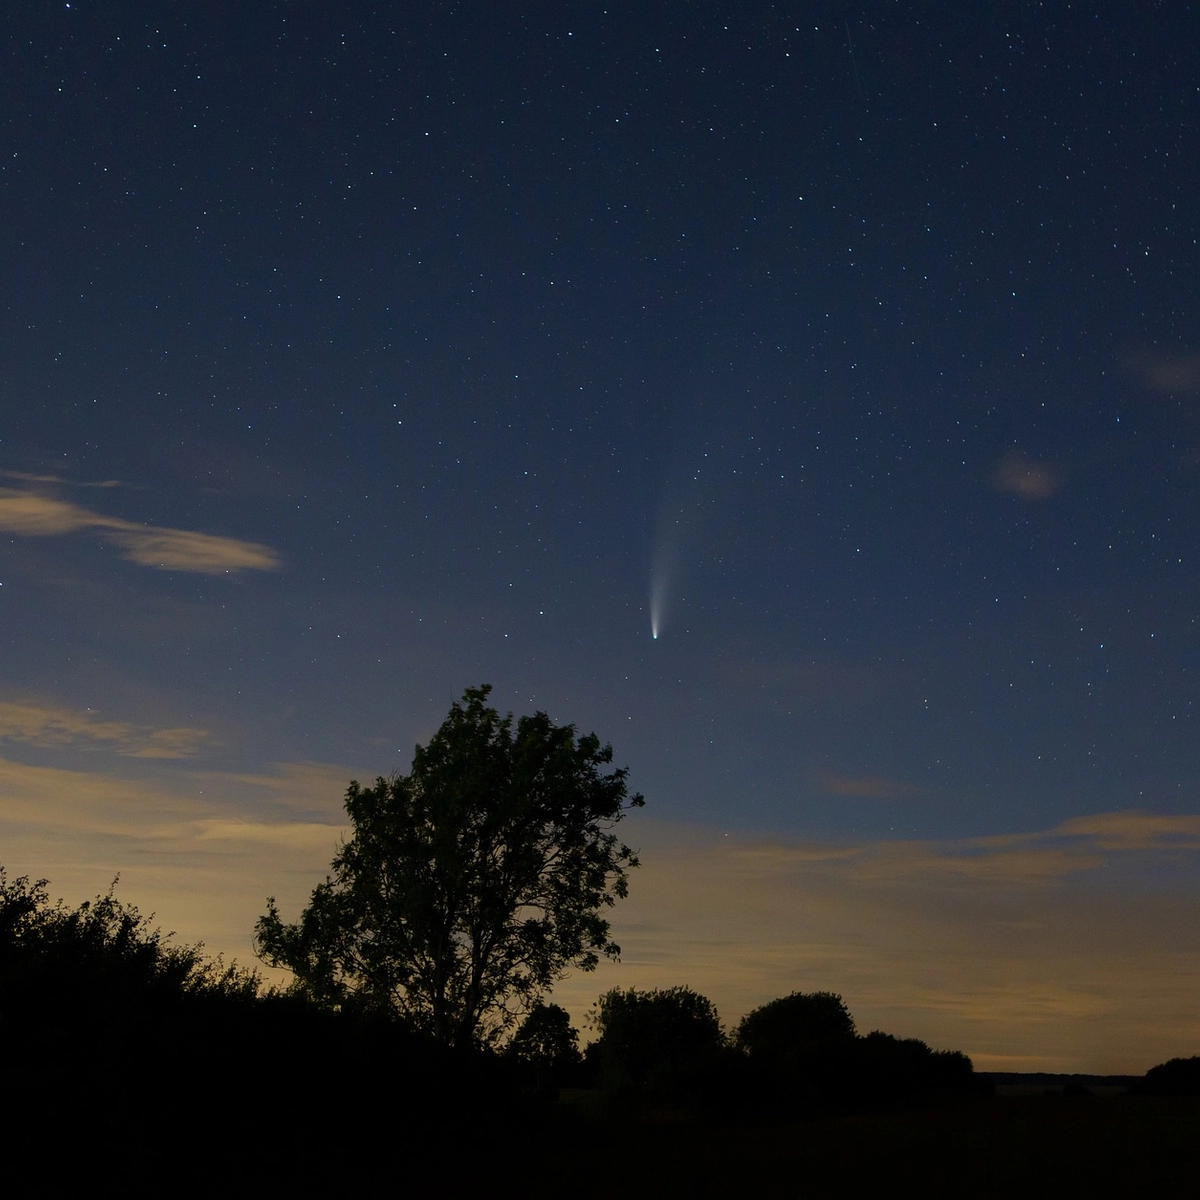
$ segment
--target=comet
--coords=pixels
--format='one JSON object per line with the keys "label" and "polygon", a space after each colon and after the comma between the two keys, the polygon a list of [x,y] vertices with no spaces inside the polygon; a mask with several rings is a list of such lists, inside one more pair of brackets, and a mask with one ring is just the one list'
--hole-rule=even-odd
{"label": "comet", "polygon": [[656,549],[655,558],[651,568],[649,600],[650,626],[652,640],[657,640],[664,626],[667,608],[667,602],[674,558],[673,548],[661,543]]}

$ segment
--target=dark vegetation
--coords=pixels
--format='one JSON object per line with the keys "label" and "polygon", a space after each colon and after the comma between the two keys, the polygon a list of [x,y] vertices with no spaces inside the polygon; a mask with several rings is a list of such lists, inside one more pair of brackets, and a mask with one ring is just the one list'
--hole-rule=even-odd
{"label": "dark vegetation", "polygon": [[637,859],[608,832],[629,804],[622,771],[602,771],[612,752],[543,719],[499,719],[481,689],[469,691],[425,750],[419,747],[412,774],[347,794],[355,831],[297,925],[285,926],[272,903],[257,932],[266,959],[292,966],[296,983],[285,991],[266,987],[258,974],[179,944],[110,891],[74,909],[49,899],[46,882],[0,875],[0,1153],[48,1194],[250,1194],[279,1188],[430,1195],[838,1195],[885,1189],[889,1195],[1115,1194],[1135,1189],[1186,1195],[1199,1162],[1200,1058],[1174,1059],[1150,1070],[1124,1098],[1108,1099],[1076,1077],[1020,1099],[996,1095],[965,1055],[876,1031],[861,1036],[840,995],[796,992],[758,1007],[726,1033],[711,1001],[688,987],[608,990],[589,1015],[593,1040],[582,1053],[568,1013],[543,995],[568,964],[586,968],[616,949],[600,911],[624,892],[625,872]]}
{"label": "dark vegetation", "polygon": [[1132,1097],[1076,1099],[1066,1093],[1004,1100],[987,1094],[964,1057],[877,1032],[859,1037],[840,997],[828,993],[792,994],[749,1013],[728,1037],[710,1001],[688,988],[609,991],[592,1013],[597,1037],[581,1056],[567,1012],[554,1004],[536,1003],[504,1048],[444,1046],[394,1016],[333,1009],[264,987],[256,974],[206,958],[200,947],[177,946],[112,891],[76,909],[49,900],[45,884],[0,875],[0,1029],[5,1055],[0,1134],[7,1161],[35,1162],[42,1191],[77,1187],[134,1194],[194,1194],[285,1185],[408,1188],[413,1179],[441,1172],[436,1194],[544,1195],[570,1179],[572,1195],[730,1194],[791,1195],[799,1177],[813,1196],[886,1185],[891,1195],[1115,1194],[1129,1187],[1188,1187],[1200,1162],[1196,1136],[1198,1059],[1175,1059],[1149,1071]]}
{"label": "dark vegetation", "polygon": [[1200,1055],[1187,1058],[1174,1058],[1150,1069],[1142,1080],[1138,1081],[1134,1088],[1141,1094],[1159,1096],[1185,1096],[1200,1097]]}
{"label": "dark vegetation", "polygon": [[860,1037],[841,997],[832,993],[796,993],[770,1002],[745,1015],[731,1036],[725,1036],[712,1002],[687,987],[644,992],[612,990],[599,999],[592,1020],[600,1036],[588,1048],[587,1060],[595,1086],[627,1107],[668,1106],[686,1114],[744,1118],[775,1114],[825,1115],[986,1092],[990,1087],[975,1076],[970,1060],[960,1052],[934,1051],[917,1039],[899,1039],[879,1031]]}

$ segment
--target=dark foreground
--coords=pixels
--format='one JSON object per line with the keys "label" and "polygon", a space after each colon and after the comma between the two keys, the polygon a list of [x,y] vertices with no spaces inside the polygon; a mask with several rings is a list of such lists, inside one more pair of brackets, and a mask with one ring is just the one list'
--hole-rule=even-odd
{"label": "dark foreground", "polygon": [[223,1105],[164,1104],[160,1109],[142,1097],[64,1096],[61,1107],[4,1121],[4,1160],[38,1183],[36,1194],[148,1195],[337,1194],[361,1196],[776,1196],[1001,1197],[1182,1196],[1192,1194],[1200,1165],[1200,1099],[1187,1097],[987,1096],[905,1110],[780,1121],[713,1122],[660,1112],[633,1117],[589,1112],[586,1105],[509,1104],[499,1113],[438,1098],[435,1111],[390,1111],[384,1079],[376,1095],[338,1095],[337,1079],[327,1076],[303,1096],[274,1094],[270,1078],[256,1081],[257,1104],[231,1092]]}
{"label": "dark foreground", "polygon": [[[976,1077],[966,1057],[874,1033],[858,1039],[839,996],[795,994],[759,1010],[836,1008],[844,1020],[841,1038],[795,1041],[793,1026],[775,1056],[742,1053],[723,1043],[712,1005],[684,988],[623,999],[699,1001],[717,1043],[689,1047],[659,1036],[671,1023],[628,1028],[595,1062],[535,1065],[519,1056],[447,1047],[377,1011],[336,1012],[293,995],[263,994],[256,977],[203,959],[197,948],[175,948],[111,893],[75,910],[49,904],[43,883],[7,882],[0,867],[0,1180],[5,1196],[192,1196],[767,1197],[1189,1196],[1200,1173],[1200,1057],[1172,1059],[1133,1081],[1077,1077]],[[548,1086],[553,1081],[605,1083],[607,1090],[556,1094]]]}
{"label": "dark foreground", "polygon": [[[631,1195],[882,1196],[990,1197],[1160,1195],[1193,1195],[1200,1168],[1200,1100],[1190,1098],[1045,1096],[976,1098],[948,1106],[749,1126],[635,1127],[613,1142],[612,1160],[621,1164],[622,1190]],[[575,1196],[611,1195],[615,1178],[593,1178],[578,1169]]]}

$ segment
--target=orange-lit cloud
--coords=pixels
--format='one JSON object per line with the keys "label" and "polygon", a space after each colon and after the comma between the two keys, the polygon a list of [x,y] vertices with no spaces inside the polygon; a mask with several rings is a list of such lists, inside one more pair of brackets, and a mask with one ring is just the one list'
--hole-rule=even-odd
{"label": "orange-lit cloud", "polygon": [[1035,845],[1009,849],[990,848],[971,842],[962,847],[915,843],[885,843],[864,854],[854,872],[856,878],[877,880],[918,877],[930,880],[955,877],[987,883],[1027,885],[1057,879],[1076,872],[1090,870],[1103,865],[1105,859],[1093,852]]}
{"label": "orange-lit cloud", "polygon": [[115,875],[120,874],[119,894],[189,944],[202,940],[210,952],[222,951],[244,963],[253,963],[251,940],[254,922],[265,908],[265,896],[274,893],[287,911],[296,911],[327,872],[345,826],[341,800],[348,774],[342,768],[298,763],[259,775],[194,771],[182,762],[149,763],[137,776],[32,765],[0,756],[0,862],[12,876],[48,877],[52,893],[73,904],[104,891]]}
{"label": "orange-lit cloud", "polygon": [[17,703],[0,701],[0,740],[24,743],[44,748],[103,747],[131,757],[169,759],[190,757],[195,754],[208,735],[204,730],[188,727],[155,729],[117,721],[103,720],[90,711],[82,712],[61,707],[25,702]]}
{"label": "orange-lit cloud", "polygon": [[208,574],[232,573],[244,570],[271,570],[280,566],[280,559],[274,550],[261,544],[201,532],[164,527],[158,528],[104,515],[75,504],[36,492],[10,488],[0,488],[0,531],[31,537],[57,536],[93,530],[105,540],[121,548],[124,558],[142,565],[163,569]]}
{"label": "orange-lit cloud", "polygon": [[1049,499],[1060,490],[1062,485],[1061,471],[1052,463],[1035,460],[1022,452],[1014,450],[1005,455],[996,467],[992,477],[993,486],[999,491],[1009,493],[1030,501]]}
{"label": "orange-lit cloud", "polygon": [[0,469],[0,477],[16,480],[27,483],[61,485],[76,487],[109,489],[123,486],[121,480],[75,481],[68,480],[56,475],[36,474],[4,469]]}
{"label": "orange-lit cloud", "polygon": [[1164,816],[1133,810],[1127,810],[1071,819],[1058,826],[1053,832],[1057,835],[1089,840],[1100,849],[1121,851],[1177,849],[1200,849],[1200,816],[1192,815]]}

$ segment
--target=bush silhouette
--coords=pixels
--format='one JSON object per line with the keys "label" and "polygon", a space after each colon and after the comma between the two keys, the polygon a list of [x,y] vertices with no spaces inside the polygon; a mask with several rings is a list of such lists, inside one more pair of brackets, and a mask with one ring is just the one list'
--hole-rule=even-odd
{"label": "bush silhouette", "polygon": [[531,1008],[522,1024],[507,1045],[504,1055],[530,1071],[539,1090],[571,1086],[579,1081],[583,1059],[578,1047],[578,1034],[570,1022],[570,1016],[560,1005],[538,1001]]}
{"label": "bush silhouette", "polygon": [[1134,1089],[1139,1093],[1149,1095],[1200,1096],[1200,1055],[1186,1058],[1178,1057],[1152,1067]]}
{"label": "bush silhouette", "polygon": [[934,1051],[920,1039],[900,1039],[880,1031],[874,1031],[857,1041],[852,1072],[852,1083],[861,1097],[882,1100],[904,1098],[937,1091],[952,1091],[971,1087],[973,1083],[973,1065],[967,1056],[957,1051]]}
{"label": "bush silhouette", "polygon": [[46,880],[31,881],[23,876],[10,882],[0,866],[0,1015],[38,1024],[99,1023],[165,1013],[186,1001],[248,1001],[258,997],[262,981],[257,973],[205,957],[201,946],[174,945],[149,919],[115,897],[116,879],[105,894],[74,909],[49,899]]}
{"label": "bush silhouette", "polygon": [[726,1045],[716,1009],[710,1000],[685,986],[645,991],[613,989],[600,997],[592,1020],[601,1035],[588,1049],[588,1060],[600,1085],[611,1090],[641,1089],[674,1094],[685,1089],[689,1078],[704,1072],[722,1052]]}
{"label": "bush silhouette", "polygon": [[514,1094],[512,1074],[496,1055],[446,1048],[383,1015],[345,1015],[263,987],[257,974],[205,958],[200,946],[180,946],[110,891],[76,908],[49,899],[45,880],[10,879],[0,867],[0,1035],[4,1042],[5,1087],[0,1093],[0,1125],[9,1146],[50,1170],[85,1175],[84,1185],[63,1194],[93,1190],[103,1176],[156,1181],[150,1195],[182,1186],[176,1176],[202,1150],[206,1171],[216,1162],[243,1173],[295,1169],[302,1163],[334,1174],[334,1163],[322,1148],[332,1144],[405,1145],[409,1154],[446,1157],[466,1121],[499,1140],[517,1109],[503,1101]]}
{"label": "bush silhouette", "polygon": [[934,1093],[973,1087],[973,1067],[968,1057],[956,1051],[935,1051],[918,1039],[900,1039],[877,1030],[863,1037],[856,1035],[854,1022],[840,995],[828,992],[793,993],[755,1009],[740,1021],[734,1042],[747,1056],[761,1103],[788,1108],[841,1107],[900,1101]]}
{"label": "bush silhouette", "polygon": [[735,1032],[735,1043],[749,1059],[761,1103],[784,1106],[810,1105],[830,1097],[851,1066],[855,1037],[855,1024],[840,995],[827,992],[795,993],[773,1000],[746,1014]]}
{"label": "bush silhouette", "polygon": [[752,1059],[769,1060],[781,1065],[796,1065],[810,1060],[815,1056],[845,1047],[854,1040],[855,1024],[841,997],[831,992],[794,993],[762,1005],[742,1018],[735,1035],[735,1041]]}

